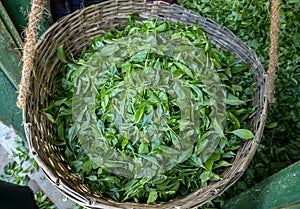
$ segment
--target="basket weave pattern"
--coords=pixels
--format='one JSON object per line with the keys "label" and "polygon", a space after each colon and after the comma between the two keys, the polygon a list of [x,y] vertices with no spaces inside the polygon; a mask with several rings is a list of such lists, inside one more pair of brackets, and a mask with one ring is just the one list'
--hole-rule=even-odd
{"label": "basket weave pattern", "polygon": [[[25,130],[31,151],[39,165],[53,184],[68,197],[81,205],[90,208],[192,208],[205,203],[220,195],[234,183],[238,180],[246,169],[254,154],[260,141],[265,122],[267,106],[265,95],[265,72],[256,55],[251,49],[230,31],[210,20],[177,5],[170,5],[164,2],[148,2],[144,0],[111,0],[85,8],[68,16],[51,26],[39,40],[36,49],[34,69],[30,77],[29,95],[26,100],[24,112],[24,122]],[[46,116],[38,111],[51,104],[47,97],[55,93],[54,78],[61,68],[61,64],[56,55],[56,48],[64,43],[66,54],[78,55],[84,47],[90,45],[92,37],[102,35],[104,31],[110,31],[117,25],[126,26],[127,22],[126,14],[138,13],[141,19],[152,17],[187,24],[200,24],[206,34],[213,43],[220,47],[230,51],[250,65],[253,71],[257,89],[253,106],[257,106],[257,110],[250,121],[255,133],[255,138],[243,144],[237,154],[231,167],[227,168],[221,176],[223,180],[211,184],[184,197],[172,200],[166,203],[152,205],[132,203],[120,203],[90,192],[88,186],[83,184],[77,175],[73,175],[64,157],[61,148],[52,145],[46,137],[52,136],[52,124]]]}

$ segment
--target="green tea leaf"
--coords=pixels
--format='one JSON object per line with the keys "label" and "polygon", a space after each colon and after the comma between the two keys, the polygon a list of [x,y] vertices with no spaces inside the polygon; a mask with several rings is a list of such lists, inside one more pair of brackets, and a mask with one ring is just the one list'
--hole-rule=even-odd
{"label": "green tea leaf", "polygon": [[235,115],[230,112],[228,112],[227,115],[228,120],[230,120],[234,125],[236,129],[239,129],[240,127],[240,123],[238,119],[236,118],[238,117],[233,116]]}
{"label": "green tea leaf", "polygon": [[75,160],[77,161],[72,161],[70,164],[70,166],[76,171],[74,172],[79,172],[82,166],[83,162],[79,160]]}
{"label": "green tea leaf", "polygon": [[232,163],[228,163],[227,161],[222,160],[213,165],[213,168],[216,169],[222,167],[227,167],[232,166]]}
{"label": "green tea leaf", "polygon": [[278,122],[273,122],[271,123],[266,125],[266,128],[271,128],[269,129],[275,128],[278,124]]}
{"label": "green tea leaf", "polygon": [[97,176],[93,175],[89,176],[86,178],[89,179],[91,181],[96,181],[97,180]]}
{"label": "green tea leaf", "polygon": [[160,165],[155,157],[144,155],[139,155],[146,160],[147,160],[154,164],[158,166]]}
{"label": "green tea leaf", "polygon": [[191,70],[186,66],[179,62],[174,62],[175,65],[187,75],[191,78],[194,78],[194,76]]}
{"label": "green tea leaf", "polygon": [[242,139],[246,140],[254,138],[254,137],[253,133],[249,130],[245,129],[238,129],[231,132]]}
{"label": "green tea leaf", "polygon": [[246,104],[246,102],[241,100],[235,96],[229,93],[226,98],[225,103],[231,105],[242,105]]}
{"label": "green tea leaf", "polygon": [[148,197],[147,204],[154,203],[156,200],[158,196],[157,191],[155,190],[151,190]]}
{"label": "green tea leaf", "polygon": [[144,112],[144,108],[143,107],[139,109],[135,112],[134,121],[136,123],[138,123],[141,119],[143,116]]}
{"label": "green tea leaf", "polygon": [[55,123],[55,119],[53,117],[50,113],[44,113],[46,112],[42,113],[45,114],[49,120],[53,123]]}
{"label": "green tea leaf", "polygon": [[149,149],[147,145],[143,143],[142,142],[139,146],[138,153],[141,154],[145,154],[149,153]]}
{"label": "green tea leaf", "polygon": [[118,45],[114,44],[110,44],[112,45],[108,45],[104,46],[100,52],[100,55],[98,56],[103,56],[107,57],[112,55],[117,51],[120,49]]}
{"label": "green tea leaf", "polygon": [[205,168],[209,171],[212,171],[213,166],[215,161],[221,160],[220,159],[221,156],[220,153],[213,153],[208,159],[205,164]]}
{"label": "green tea leaf", "polygon": [[68,62],[66,58],[66,54],[64,49],[64,45],[60,45],[57,49],[57,56],[61,62],[65,63],[69,63]]}

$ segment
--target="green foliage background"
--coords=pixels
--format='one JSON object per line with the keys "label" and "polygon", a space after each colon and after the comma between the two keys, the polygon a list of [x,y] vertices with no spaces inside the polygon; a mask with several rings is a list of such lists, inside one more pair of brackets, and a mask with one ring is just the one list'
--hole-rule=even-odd
{"label": "green foliage background", "polygon": [[[276,102],[271,108],[268,115],[266,128],[260,145],[257,152],[243,177],[235,184],[223,195],[214,202],[215,207],[222,205],[224,201],[258,183],[265,178],[277,172],[300,159],[300,84],[300,56],[299,52],[300,48],[299,18],[300,10],[300,4],[299,0],[282,0],[280,14],[279,53],[279,62],[275,86],[275,92]],[[270,15],[271,11],[271,1],[237,0],[197,0],[193,1],[189,0],[177,0],[177,3],[202,15],[215,21],[219,24],[228,28],[233,32],[253,49],[259,57],[266,70],[268,63],[269,35],[269,28],[271,21]]]}

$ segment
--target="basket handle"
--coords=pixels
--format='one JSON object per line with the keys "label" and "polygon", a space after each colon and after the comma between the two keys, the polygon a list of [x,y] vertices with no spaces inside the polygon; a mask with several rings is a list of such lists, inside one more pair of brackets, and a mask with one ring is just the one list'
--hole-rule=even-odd
{"label": "basket handle", "polygon": [[[23,108],[25,103],[28,92],[31,72],[34,67],[34,58],[36,47],[35,47],[37,40],[37,30],[43,11],[45,7],[45,0],[31,0],[31,8],[28,19],[28,26],[25,30],[25,43],[23,51],[23,55],[22,59],[23,63],[21,80],[19,86],[19,93],[17,102],[17,106],[21,109]],[[274,90],[275,74],[278,62],[278,56],[277,52],[278,44],[278,38],[280,15],[280,0],[272,0],[271,26],[270,27],[270,39],[269,60],[267,86],[267,99],[269,104],[275,103],[274,94]]]}
{"label": "basket handle", "polygon": [[31,72],[34,67],[34,57],[36,48],[37,36],[37,30],[43,11],[44,10],[46,1],[44,0],[31,0],[31,8],[30,12],[28,16],[28,26],[25,30],[25,42],[23,50],[22,63],[23,61],[21,80],[19,86],[19,92],[17,102],[17,106],[21,109],[22,109],[26,100],[27,95],[29,86]]}
{"label": "basket handle", "polygon": [[276,70],[278,63],[278,35],[279,31],[280,15],[280,0],[272,0],[271,16],[270,37],[269,59],[268,71],[267,88],[267,90],[266,88],[269,105],[276,102],[275,101],[274,95],[275,89],[275,78]]}

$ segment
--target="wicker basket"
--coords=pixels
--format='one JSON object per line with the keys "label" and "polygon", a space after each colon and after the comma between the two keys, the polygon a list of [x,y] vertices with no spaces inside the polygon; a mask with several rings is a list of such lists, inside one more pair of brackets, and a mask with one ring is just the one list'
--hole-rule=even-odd
{"label": "wicker basket", "polygon": [[[29,90],[24,109],[24,122],[25,130],[31,151],[38,164],[52,183],[69,198],[81,205],[90,208],[192,208],[204,204],[220,195],[239,179],[246,169],[254,154],[260,141],[265,122],[267,107],[265,95],[265,72],[255,53],[229,30],[208,19],[177,5],[170,5],[164,2],[148,2],[144,0],[111,0],[87,7],[68,16],[51,26],[39,40],[37,45],[34,64],[35,68],[31,74]],[[211,41],[218,46],[230,51],[251,65],[253,71],[257,89],[253,106],[258,107],[250,122],[255,132],[255,138],[244,143],[238,151],[232,166],[226,169],[221,176],[223,180],[213,182],[206,187],[196,191],[184,197],[172,200],[165,203],[152,205],[132,203],[120,203],[104,197],[89,192],[88,186],[83,184],[77,175],[72,174],[60,148],[51,144],[46,138],[53,133],[51,121],[39,111],[51,104],[47,97],[55,92],[54,78],[60,69],[61,64],[56,55],[56,48],[63,43],[67,54],[78,55],[84,47],[91,43],[91,37],[98,36],[112,29],[117,25],[125,26],[127,22],[126,14],[139,13],[141,18],[156,17],[186,24],[200,24]]]}

